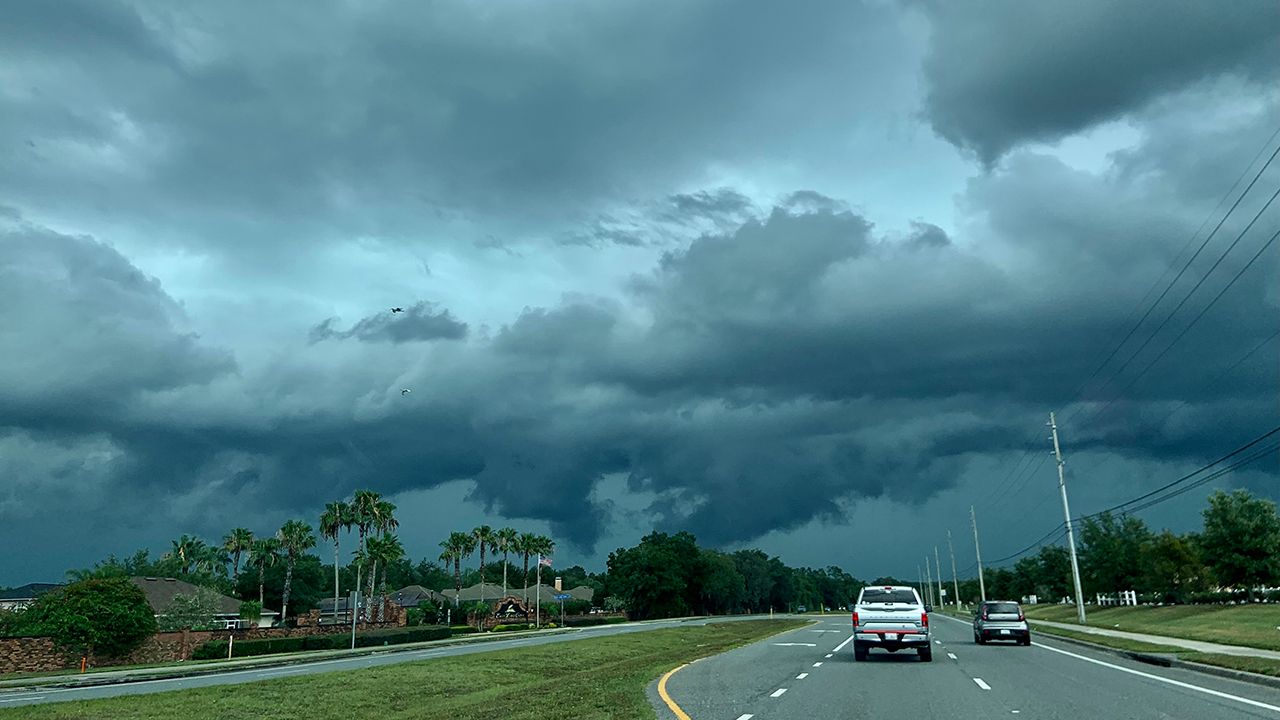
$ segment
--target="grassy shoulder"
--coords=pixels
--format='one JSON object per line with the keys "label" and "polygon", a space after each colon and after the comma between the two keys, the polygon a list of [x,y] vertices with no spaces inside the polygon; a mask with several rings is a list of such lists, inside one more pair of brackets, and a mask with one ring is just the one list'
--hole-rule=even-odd
{"label": "grassy shoulder", "polygon": [[[1182,605],[1178,606],[1089,608],[1088,625],[1096,627],[1273,650],[1280,650],[1280,603],[1245,605]],[[1025,606],[1028,618],[1068,623],[1076,623],[1075,606],[1065,605]]]}
{"label": "grassy shoulder", "polygon": [[719,653],[808,623],[800,620],[756,620],[659,630],[366,669],[138,696],[33,706],[0,711],[0,720],[19,717],[37,720],[110,717],[123,719],[200,718],[307,718],[311,720],[438,718],[445,720],[485,720],[491,718],[542,720],[550,714],[578,718],[651,718],[653,714],[644,691],[649,682],[676,665]]}

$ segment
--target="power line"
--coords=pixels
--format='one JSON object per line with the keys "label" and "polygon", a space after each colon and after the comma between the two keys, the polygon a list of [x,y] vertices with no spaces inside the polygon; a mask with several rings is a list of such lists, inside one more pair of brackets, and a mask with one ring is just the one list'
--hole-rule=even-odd
{"label": "power line", "polygon": [[[1216,303],[1245,273],[1280,236],[1279,229],[1259,249],[1255,254],[1218,293],[1159,354],[1155,357],[1110,401],[1090,418],[1089,423],[1095,422],[1102,417],[1105,412],[1116,403],[1125,392],[1131,388],[1181,340]],[[1280,195],[1280,188],[1272,198]]]}
{"label": "power line", "polygon": [[[1270,165],[1280,153],[1280,145],[1275,150],[1254,176],[1245,189],[1218,222],[1210,233],[1155,300],[1107,356],[1083,382],[1071,393],[1071,397],[1078,397],[1080,392],[1098,375],[1132,337],[1192,265],[1195,260],[1234,212]],[[1175,258],[1174,262],[1183,255],[1199,233],[1248,173],[1248,171],[1280,132],[1278,127],[1260,149],[1231,187],[1188,240],[1182,249]],[[1170,265],[1165,272],[1148,291],[1135,307],[1141,307],[1154,288],[1160,284],[1174,265]],[[1063,422],[1071,421],[1073,415]],[[1131,317],[1134,311],[1130,311]]]}
{"label": "power line", "polygon": [[1265,448],[1253,455],[1221,469],[1184,487],[1177,489],[1162,497],[1151,500],[1141,505],[1127,510],[1128,514],[1135,513],[1171,499],[1224,475],[1228,474],[1280,450],[1280,443]]}
{"label": "power line", "polygon": [[1065,523],[1060,523],[1059,525],[1035,542],[1023,549],[999,559],[986,562],[989,566],[1009,561],[1027,553],[1037,548],[1053,537],[1055,542],[1066,535],[1066,527]]}
{"label": "power line", "polygon": [[[1227,248],[1197,282],[1149,335],[1143,342],[1124,362],[1098,390],[1099,393],[1118,378],[1129,365],[1151,342],[1185,304],[1198,290],[1243,238],[1277,197],[1280,197],[1280,188],[1277,188],[1276,192],[1272,195]],[[1077,409],[1067,420],[1074,418],[1081,410]],[[1124,393],[1123,389],[1116,396]],[[1276,152],[1280,152],[1279,146]],[[1228,286],[1234,283],[1234,279]]]}

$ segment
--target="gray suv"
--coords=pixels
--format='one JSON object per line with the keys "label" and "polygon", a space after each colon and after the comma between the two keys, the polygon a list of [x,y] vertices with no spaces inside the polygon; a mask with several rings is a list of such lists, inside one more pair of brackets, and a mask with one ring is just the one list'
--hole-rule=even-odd
{"label": "gray suv", "polygon": [[1031,645],[1031,637],[1029,625],[1019,604],[1011,601],[987,601],[980,604],[976,609],[973,622],[974,642],[981,645],[992,640],[1013,640],[1022,645]]}

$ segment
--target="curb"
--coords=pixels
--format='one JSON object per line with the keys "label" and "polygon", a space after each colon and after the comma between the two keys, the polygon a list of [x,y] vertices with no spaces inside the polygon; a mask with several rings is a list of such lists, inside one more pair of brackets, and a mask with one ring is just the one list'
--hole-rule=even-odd
{"label": "curb", "polygon": [[1087,648],[1126,658],[1147,664],[1178,669],[1182,669],[1274,688],[1280,688],[1280,678],[1256,673],[1183,660],[1172,654],[1158,654],[1124,650],[1042,631],[1038,633],[1043,637],[1048,637],[1056,641]]}

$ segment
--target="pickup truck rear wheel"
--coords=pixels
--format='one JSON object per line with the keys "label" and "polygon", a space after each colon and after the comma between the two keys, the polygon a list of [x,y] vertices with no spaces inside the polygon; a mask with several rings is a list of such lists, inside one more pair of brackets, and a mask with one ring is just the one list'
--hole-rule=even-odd
{"label": "pickup truck rear wheel", "polygon": [[854,650],[854,661],[866,661],[868,654],[868,649],[855,643]]}
{"label": "pickup truck rear wheel", "polygon": [[918,652],[920,660],[924,662],[932,662],[932,648],[919,648]]}

